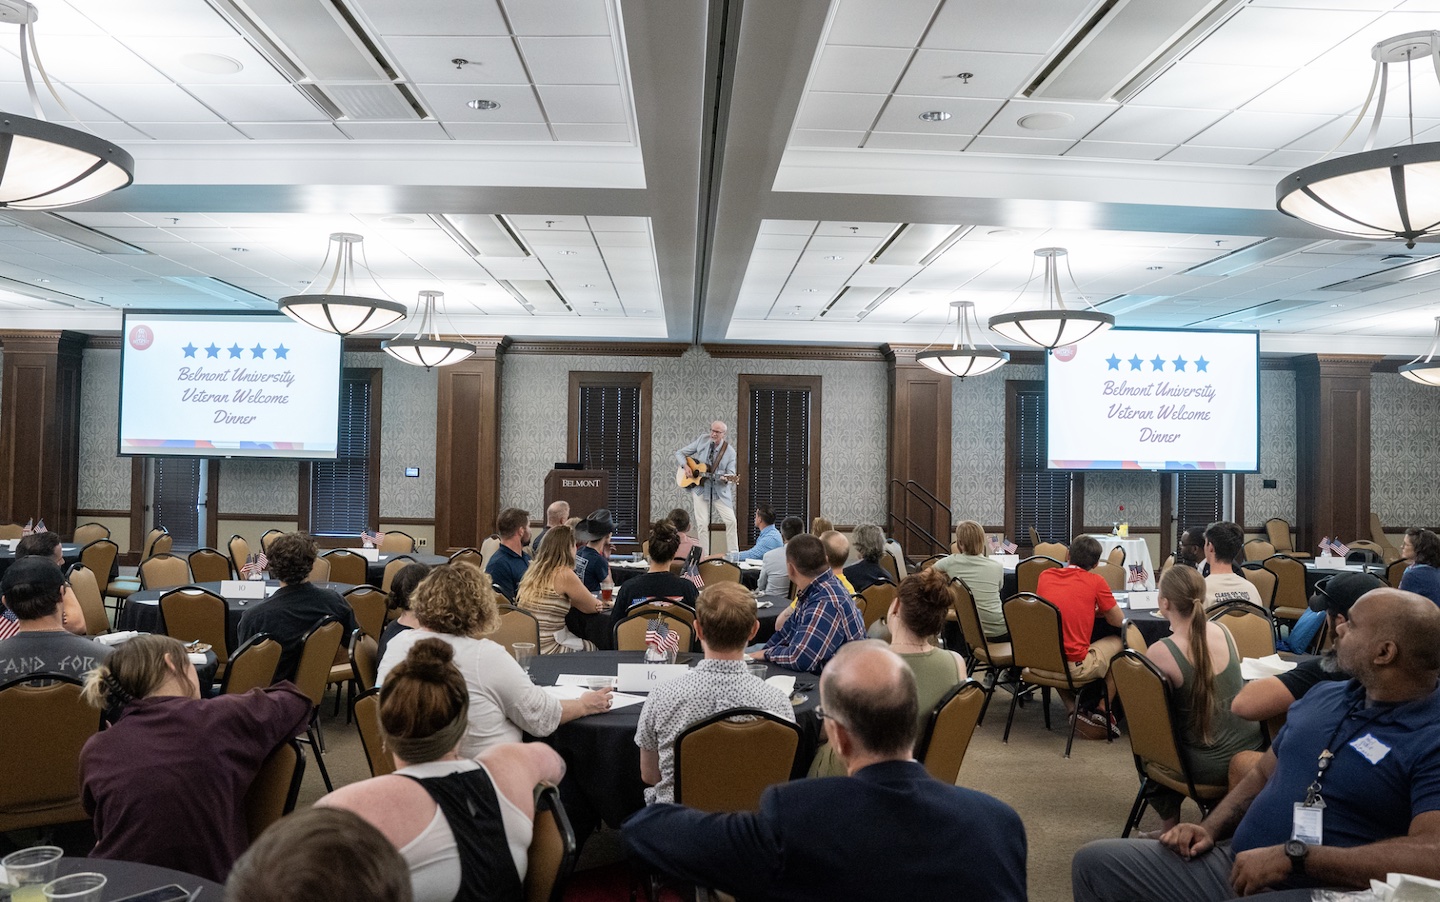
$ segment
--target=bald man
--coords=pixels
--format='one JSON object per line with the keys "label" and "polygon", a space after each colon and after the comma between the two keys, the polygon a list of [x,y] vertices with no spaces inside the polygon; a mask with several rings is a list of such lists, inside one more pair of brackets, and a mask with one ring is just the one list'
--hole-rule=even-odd
{"label": "bald man", "polygon": [[728,426],[719,420],[711,423],[709,433],[698,436],[692,443],[674,453],[681,477],[690,478],[697,476],[697,470],[691,466],[690,461],[704,466],[702,482],[685,490],[691,495],[696,517],[696,530],[707,555],[718,553],[712,546],[711,532],[712,512],[723,522],[726,536],[724,553],[736,553],[739,549],[737,525],[733,496],[733,484],[736,480],[736,453],[728,440]]}
{"label": "bald man", "polygon": [[[720,889],[737,897],[776,900],[959,899],[1026,900],[1026,845],[1023,823],[1009,806],[983,793],[938,782],[912,756],[918,731],[917,686],[909,666],[882,642],[868,640],[849,643],[836,654],[820,679],[820,693],[826,734],[846,766],[848,776],[801,780],[774,785],[764,791],[758,812],[707,814],[677,805],[652,805],[628,819],[622,834],[633,850],[652,867],[698,885]],[[856,855],[854,838],[861,825],[867,835],[903,838],[889,856]]]}
{"label": "bald man", "polygon": [[1077,852],[1071,868],[1075,900],[1223,900],[1273,889],[1273,902],[1310,900],[1313,887],[1361,889],[1395,871],[1440,880],[1440,608],[1420,595],[1383,587],[1364,594],[1337,625],[1335,645],[1339,664],[1354,680],[1318,684],[1290,707],[1287,723],[1257,766],[1200,824],[1182,823],[1155,840],[1105,840],[1089,844]]}

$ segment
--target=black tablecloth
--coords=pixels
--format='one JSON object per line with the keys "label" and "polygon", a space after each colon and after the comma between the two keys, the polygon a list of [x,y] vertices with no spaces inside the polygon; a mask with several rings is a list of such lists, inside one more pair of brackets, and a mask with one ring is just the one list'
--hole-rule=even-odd
{"label": "black tablecloth", "polygon": [[[64,542],[61,547],[64,561],[67,567],[79,561],[82,546]],[[15,560],[15,552],[7,545],[0,549],[0,576],[4,573]]]}
{"label": "black tablecloth", "polygon": [[[601,650],[612,650],[614,646],[613,637],[613,621],[611,612],[585,614],[573,608],[566,615],[566,626],[572,633],[593,643]],[[788,602],[771,602],[769,607],[757,607],[758,630],[753,642],[764,642],[774,633],[776,620],[780,613],[788,607]]]}
{"label": "black tablecloth", "polygon": [[[172,589],[160,590],[144,590],[131,594],[116,621],[116,630],[134,630],[150,633],[165,633],[166,629],[160,612],[159,601],[161,596]],[[237,639],[238,625],[241,617],[246,610],[264,603],[261,599],[227,599],[226,639],[229,651],[233,652],[240,645]],[[343,594],[353,588],[351,584],[329,582],[316,584]],[[221,587],[220,582],[205,582],[194,584],[200,588],[219,594]],[[267,586],[277,587],[281,584],[275,580],[269,580]]]}
{"label": "black tablecloth", "polygon": [[[561,753],[567,764],[567,781],[573,780],[575,790],[581,793],[586,804],[609,825],[618,826],[628,815],[644,806],[639,751],[634,740],[642,705],[635,705],[616,711],[580,718],[560,726],[552,735],[543,739]],[[545,655],[531,659],[531,676],[538,685],[553,685],[560,673],[583,673],[614,676],[619,663],[642,663],[644,652],[586,652],[561,655]],[[819,744],[821,725],[815,710],[819,703],[818,677],[768,665],[768,675],[785,674],[796,676],[796,691],[808,697],[794,708],[802,736],[792,777],[804,776]],[[698,653],[682,657],[680,661],[692,664],[702,658]]]}
{"label": "black tablecloth", "polygon": [[[617,587],[632,578],[648,571],[648,565],[640,561],[633,566],[623,566],[620,562],[612,563],[611,570],[612,580]],[[752,590],[757,589],[760,572],[758,569],[741,567],[741,582],[748,588]]]}
{"label": "black tablecloth", "polygon": [[412,557],[415,561],[432,567],[446,562],[449,558],[439,555],[418,553],[380,552],[377,561],[367,561],[367,582],[377,587],[381,586],[385,567],[392,560],[397,557]]}
{"label": "black tablecloth", "polygon": [[182,872],[145,864],[102,859],[64,857],[57,864],[57,876],[88,872],[100,873],[106,876],[107,882],[102,892],[102,898],[107,901],[174,884],[189,890],[201,887],[197,902],[221,902],[224,886],[210,880]]}

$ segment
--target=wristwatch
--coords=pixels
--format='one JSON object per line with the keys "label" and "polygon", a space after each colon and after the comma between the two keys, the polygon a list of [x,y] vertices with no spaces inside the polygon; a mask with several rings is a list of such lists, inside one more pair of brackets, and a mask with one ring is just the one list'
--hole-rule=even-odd
{"label": "wristwatch", "polygon": [[1284,851],[1291,862],[1294,874],[1302,876],[1305,872],[1306,859],[1309,849],[1306,843],[1297,839],[1291,839],[1284,844]]}

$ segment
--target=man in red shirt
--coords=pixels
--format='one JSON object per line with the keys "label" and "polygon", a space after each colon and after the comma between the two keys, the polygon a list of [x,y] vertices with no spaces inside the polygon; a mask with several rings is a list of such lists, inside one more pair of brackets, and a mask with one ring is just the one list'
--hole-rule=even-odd
{"label": "man in red shirt", "polygon": [[[1111,659],[1123,649],[1123,642],[1118,635],[1107,636],[1091,641],[1098,618],[1117,628],[1124,624],[1124,612],[1118,606],[1105,579],[1092,571],[1100,561],[1101,545],[1092,537],[1083,534],[1072,541],[1069,551],[1069,565],[1063,568],[1052,568],[1040,573],[1036,594],[1058,607],[1061,617],[1062,642],[1072,678],[1077,682],[1105,677],[1107,698],[1113,700],[1114,692],[1108,673]],[[1075,712],[1075,700],[1063,691],[1061,695],[1071,715]]]}

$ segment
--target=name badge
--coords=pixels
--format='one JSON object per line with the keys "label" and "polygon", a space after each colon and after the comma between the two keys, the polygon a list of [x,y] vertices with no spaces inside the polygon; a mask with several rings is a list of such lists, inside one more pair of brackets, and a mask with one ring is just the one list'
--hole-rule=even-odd
{"label": "name badge", "polygon": [[1373,765],[1377,764],[1391,751],[1390,747],[1375,738],[1372,734],[1368,733],[1349,743],[1349,745],[1362,755]]}
{"label": "name badge", "polygon": [[1307,806],[1302,803],[1295,803],[1293,807],[1292,838],[1304,842],[1308,845],[1323,845],[1323,806]]}
{"label": "name badge", "polygon": [[648,664],[620,663],[617,668],[617,689],[622,692],[634,692],[647,693],[664,683],[684,675],[691,669],[685,664]]}

